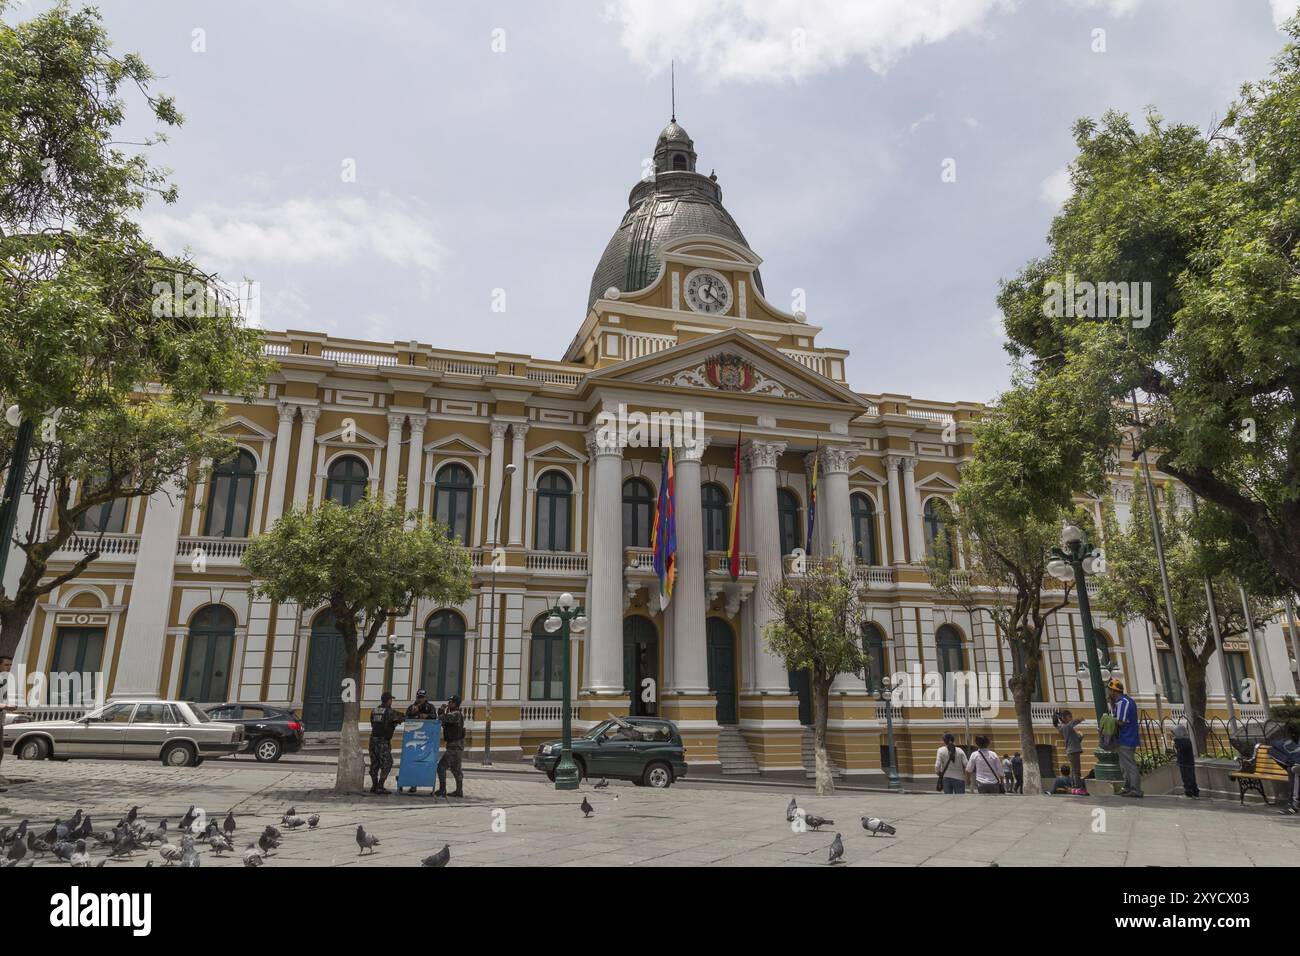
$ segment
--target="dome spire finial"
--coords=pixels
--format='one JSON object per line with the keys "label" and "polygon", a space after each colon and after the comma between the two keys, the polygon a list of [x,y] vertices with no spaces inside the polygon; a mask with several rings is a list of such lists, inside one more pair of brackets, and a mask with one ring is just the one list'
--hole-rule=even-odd
{"label": "dome spire finial", "polygon": [[675,60],[670,60],[671,103],[671,121],[676,122],[675,111]]}

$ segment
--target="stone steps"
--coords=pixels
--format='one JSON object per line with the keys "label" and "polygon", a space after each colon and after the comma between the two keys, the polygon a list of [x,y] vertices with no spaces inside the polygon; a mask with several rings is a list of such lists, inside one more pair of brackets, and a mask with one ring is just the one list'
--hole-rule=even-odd
{"label": "stone steps", "polygon": [[721,725],[718,740],[718,757],[723,775],[744,774],[759,774],[760,769],[737,725]]}
{"label": "stone steps", "polygon": [[[805,776],[810,779],[814,779],[816,775],[815,750],[814,732],[812,727],[804,726],[801,741],[801,761],[805,770]],[[843,779],[844,772],[827,753],[830,764],[832,779]]]}

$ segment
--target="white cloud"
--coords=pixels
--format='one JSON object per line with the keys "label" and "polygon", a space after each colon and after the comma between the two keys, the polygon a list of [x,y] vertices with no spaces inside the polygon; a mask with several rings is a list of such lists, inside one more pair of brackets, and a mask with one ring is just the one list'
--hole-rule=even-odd
{"label": "white cloud", "polygon": [[977,31],[992,14],[1013,9],[1013,0],[878,0],[849,4],[834,0],[612,0],[607,6],[608,17],[622,24],[621,43],[635,61],[655,71],[665,68],[671,58],[691,65],[704,78],[750,82],[795,81],[860,60],[876,73],[883,73],[912,47],[939,42],[959,33]]}
{"label": "white cloud", "polygon": [[248,275],[256,279],[267,266],[356,265],[377,259],[401,267],[413,267],[424,277],[436,271],[446,252],[434,236],[427,218],[413,214],[409,204],[386,194],[373,199],[358,196],[335,199],[293,199],[267,204],[250,203],[232,207],[209,205],[180,216],[161,214],[143,217],[142,225],[149,236],[164,250],[192,249],[200,265],[229,277]]}
{"label": "white cloud", "polygon": [[920,127],[935,120],[935,115],[929,112],[909,125],[909,134],[915,134]]}
{"label": "white cloud", "polygon": [[1280,28],[1285,22],[1295,16],[1300,9],[1300,0],[1269,0],[1272,15],[1275,26]]}
{"label": "white cloud", "polygon": [[1045,202],[1054,207],[1060,207],[1069,199],[1073,192],[1073,188],[1070,179],[1070,172],[1068,167],[1062,167],[1052,173],[1041,182],[1040,189],[1040,198]]}

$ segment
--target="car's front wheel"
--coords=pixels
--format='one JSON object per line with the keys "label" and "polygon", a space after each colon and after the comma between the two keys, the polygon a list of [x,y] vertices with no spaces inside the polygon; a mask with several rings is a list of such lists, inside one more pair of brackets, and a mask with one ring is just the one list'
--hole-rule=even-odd
{"label": "car's front wheel", "polygon": [[45,759],[49,756],[50,750],[48,742],[42,738],[36,737],[24,741],[18,748],[18,759],[25,760],[40,760]]}
{"label": "car's front wheel", "polygon": [[256,760],[264,762],[274,762],[279,760],[283,751],[282,745],[274,738],[267,737],[257,741],[252,749]]}
{"label": "car's front wheel", "polygon": [[647,766],[643,774],[643,782],[645,786],[657,789],[665,789],[671,786],[673,781],[672,772],[669,766],[664,763],[656,762]]}
{"label": "car's front wheel", "polygon": [[169,745],[162,753],[161,762],[166,766],[180,768],[194,766],[197,762],[197,755],[190,745],[182,743]]}

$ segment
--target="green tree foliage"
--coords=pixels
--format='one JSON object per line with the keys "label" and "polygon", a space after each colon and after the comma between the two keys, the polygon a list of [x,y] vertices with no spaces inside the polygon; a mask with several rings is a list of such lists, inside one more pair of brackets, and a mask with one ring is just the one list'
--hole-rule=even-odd
{"label": "green tree foliage", "polygon": [[809,674],[813,707],[816,792],[820,795],[833,792],[834,784],[826,749],[826,732],[830,685],[838,674],[861,674],[869,661],[863,647],[863,630],[868,620],[852,570],[838,554],[831,558],[818,561],[809,560],[803,574],[786,576],[765,596],[777,616],[767,627],[764,635],[768,648],[783,661],[789,671],[806,670]]}
{"label": "green tree foliage", "polygon": [[[226,410],[212,395],[252,396],[270,367],[261,356],[260,334],[246,326],[223,286],[185,259],[166,255],[148,243],[130,217],[152,197],[171,202],[177,195],[164,170],[152,167],[142,153],[126,153],[114,137],[124,118],[124,93],[138,93],[161,128],[182,122],[171,99],[151,93],[152,73],[137,55],[115,56],[97,12],[60,5],[16,27],[0,22],[0,405],[15,405],[35,429],[35,440],[22,467],[24,489],[36,503],[27,526],[15,528],[15,542],[26,561],[15,593],[0,592],[0,653],[12,654],[36,602],[56,586],[78,575],[99,555],[92,543],[69,572],[47,578],[48,560],[69,540],[83,514],[116,499],[147,497],[165,489],[180,495],[191,461],[227,456],[234,446],[218,432]],[[16,428],[0,418],[0,469],[12,467]],[[138,144],[146,148],[164,139],[161,133]]]}
{"label": "green tree foliage", "polygon": [[[1096,416],[1098,409],[1136,394],[1150,407],[1141,424],[1144,446],[1158,452],[1157,466],[1238,522],[1242,531],[1233,541],[1242,565],[1265,563],[1292,589],[1300,588],[1300,421],[1297,417],[1300,365],[1300,128],[1300,21],[1291,21],[1289,41],[1267,78],[1245,86],[1222,120],[1207,131],[1168,122],[1152,110],[1139,125],[1117,112],[1075,124],[1078,156],[1071,167],[1073,194],[1051,225],[1048,252],[1004,284],[999,297],[1011,351],[1059,401],[1074,403],[1099,456],[1120,446],[1120,426]],[[1149,296],[1103,315],[1079,315],[1091,305],[1085,294],[1075,299],[1075,315],[1051,307],[1048,282],[1149,283]]]}
{"label": "green tree foliage", "polygon": [[348,508],[328,500],[312,511],[296,509],[284,515],[269,532],[252,541],[242,561],[255,579],[258,593],[275,602],[294,602],[304,608],[330,607],[345,648],[344,686],[338,689],[343,701],[343,720],[336,783],[338,792],[359,791],[364,777],[359,734],[362,663],[391,618],[408,615],[418,599],[426,598],[442,604],[460,604],[472,595],[470,554],[444,524],[426,522],[418,511],[408,513],[378,496],[365,498]]}

